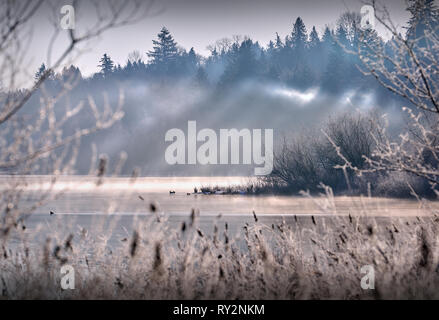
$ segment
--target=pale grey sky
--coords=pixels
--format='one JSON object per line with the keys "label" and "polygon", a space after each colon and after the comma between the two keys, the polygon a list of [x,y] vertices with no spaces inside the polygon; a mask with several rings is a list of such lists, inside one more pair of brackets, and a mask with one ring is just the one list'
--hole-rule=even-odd
{"label": "pale grey sky", "polygon": [[[320,35],[326,24],[333,26],[341,13],[348,10],[359,12],[363,4],[361,0],[156,0],[153,7],[155,12],[160,10],[160,14],[149,17],[137,24],[119,28],[108,32],[88,46],[88,50],[75,63],[86,76],[96,71],[99,59],[103,53],[108,53],[116,63],[125,64],[128,54],[134,50],[138,50],[146,57],[145,52],[152,48],[152,42],[163,25],[170,30],[178,44],[187,49],[194,47],[197,52],[204,55],[208,54],[207,46],[224,37],[231,37],[236,34],[249,36],[264,46],[279,33],[282,38],[291,32],[293,23],[298,16],[302,17],[309,31],[315,25]],[[32,22],[33,38],[29,46],[29,74],[33,73],[36,68],[46,59],[47,48],[53,29],[47,21],[49,11],[42,9]],[[404,23],[408,16],[405,10],[404,0],[386,0],[385,3],[395,20],[399,23]],[[89,8],[82,6],[76,12],[76,23],[78,28],[89,26],[93,23]],[[65,44],[66,31],[61,30],[61,37],[55,42],[54,49],[55,55]],[[69,3],[69,0],[55,2],[55,6],[61,6]]]}

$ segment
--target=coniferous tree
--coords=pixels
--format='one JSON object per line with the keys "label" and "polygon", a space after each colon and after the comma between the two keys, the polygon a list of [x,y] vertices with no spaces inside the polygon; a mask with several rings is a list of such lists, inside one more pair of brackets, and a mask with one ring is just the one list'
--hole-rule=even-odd
{"label": "coniferous tree", "polygon": [[314,25],[310,34],[309,45],[310,48],[318,48],[320,45],[320,40],[317,32],[315,27]]}
{"label": "coniferous tree", "polygon": [[[45,64],[43,62],[37,71],[34,76],[35,81],[39,81],[41,77],[45,76],[46,78],[44,79],[53,80],[54,76],[54,72],[52,71],[48,71]],[[50,73],[46,75],[46,72],[48,72]]]}
{"label": "coniferous tree", "polygon": [[221,81],[221,85],[226,87],[238,80],[248,79],[257,75],[259,70],[255,52],[258,45],[252,42],[252,40],[248,39],[243,41],[240,45],[236,44],[232,45],[232,53],[229,59],[229,63],[222,77]]}
{"label": "coniferous tree", "polygon": [[37,72],[36,72],[34,77],[37,82],[42,76],[43,76],[46,71],[46,67],[44,63],[42,63],[42,64],[39,68]]}
{"label": "coniferous tree", "polygon": [[339,24],[333,40],[331,44],[331,47],[328,58],[328,62],[326,70],[324,74],[323,84],[325,88],[331,91],[338,91],[343,88],[344,85],[348,83],[349,74],[348,70],[349,68],[347,64],[348,60],[347,58],[347,54],[345,50],[350,47],[350,44],[345,30],[343,26]]}
{"label": "coniferous tree", "polygon": [[199,60],[198,62],[198,58],[193,47],[192,47],[186,56],[186,66],[187,70],[186,70],[189,74],[193,74],[197,71]]}
{"label": "coniferous tree", "polygon": [[296,50],[300,50],[304,49],[307,41],[307,32],[306,27],[303,21],[300,17],[298,17],[295,22],[292,33],[291,34],[286,40],[286,46],[294,48]]}
{"label": "coniferous tree", "polygon": [[65,67],[63,69],[61,73],[61,78],[64,82],[66,81],[70,82],[74,82],[78,81],[82,79],[82,75],[79,68],[72,65],[69,68]]}
{"label": "coniferous tree", "polygon": [[276,35],[275,48],[278,52],[279,51],[284,47],[284,44],[283,44],[281,39],[278,33],[276,31]]}
{"label": "coniferous tree", "polygon": [[153,40],[153,50],[147,52],[147,56],[151,59],[150,63],[154,68],[156,70],[168,73],[174,68],[176,67],[176,62],[179,55],[177,44],[167,28],[163,27],[160,32],[157,36],[159,40]]}

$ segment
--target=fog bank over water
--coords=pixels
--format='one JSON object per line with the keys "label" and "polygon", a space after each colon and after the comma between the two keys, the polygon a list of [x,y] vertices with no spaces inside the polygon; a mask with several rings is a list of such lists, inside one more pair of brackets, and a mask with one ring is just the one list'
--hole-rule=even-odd
{"label": "fog bank over water", "polygon": [[219,136],[219,129],[273,129],[275,150],[282,142],[284,137],[307,133],[314,129],[318,132],[319,127],[330,117],[349,110],[364,112],[378,109],[383,113],[387,113],[392,127],[401,127],[402,121],[399,101],[392,99],[382,99],[374,91],[366,92],[351,90],[335,95],[324,91],[317,87],[303,90],[273,83],[260,83],[248,80],[237,89],[222,92],[198,87],[183,82],[169,86],[145,83],[135,85],[129,84],[125,89],[126,102],[124,107],[125,117],[116,126],[98,134],[92,138],[86,138],[83,150],[84,154],[79,163],[79,173],[88,169],[87,145],[91,142],[95,143],[99,152],[107,154],[110,159],[110,165],[115,162],[121,149],[128,153],[124,174],[129,174],[133,167],[139,167],[143,175],[245,175],[253,173],[254,165],[168,165],[165,160],[165,151],[171,142],[165,142],[165,134],[170,129],[177,128],[187,133],[189,121],[196,121],[198,131],[205,128],[214,129]]}

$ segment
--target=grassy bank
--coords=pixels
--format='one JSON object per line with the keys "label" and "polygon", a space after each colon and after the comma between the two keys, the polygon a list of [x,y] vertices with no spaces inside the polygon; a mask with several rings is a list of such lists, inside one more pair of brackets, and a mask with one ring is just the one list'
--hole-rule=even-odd
{"label": "grassy bank", "polygon": [[[195,210],[187,220],[175,228],[170,228],[166,218],[153,210],[149,219],[135,220],[130,236],[120,240],[120,246],[110,246],[109,241],[117,218],[110,216],[104,219],[108,225],[94,225],[90,231],[80,228],[72,234],[64,233],[60,227],[55,233],[45,235],[45,241],[40,245],[32,241],[32,234],[19,224],[7,232],[3,231],[0,264],[2,271],[0,285],[1,297],[7,299],[37,298],[46,299],[178,299],[358,299],[437,298],[439,252],[437,242],[439,222],[435,209],[430,209],[427,202],[423,203],[426,216],[399,218],[370,218],[361,206],[352,206],[352,214],[340,216],[334,213],[333,198],[329,195],[319,200],[323,212],[331,216],[293,216],[279,223],[267,224],[254,213],[251,223],[244,224],[233,234],[225,216],[213,218],[210,232],[200,228],[198,214]],[[75,271],[75,290],[62,290],[60,269],[62,265],[71,265]],[[361,268],[367,265],[373,266],[375,273],[375,290],[361,289]]]}

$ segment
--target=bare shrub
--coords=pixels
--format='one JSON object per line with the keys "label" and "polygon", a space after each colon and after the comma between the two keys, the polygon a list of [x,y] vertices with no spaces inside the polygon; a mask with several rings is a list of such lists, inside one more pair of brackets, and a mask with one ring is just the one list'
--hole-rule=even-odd
{"label": "bare shrub", "polygon": [[[284,142],[282,146],[275,155],[274,169],[268,181],[282,185],[290,191],[295,192],[302,190],[318,190],[320,182],[330,186],[336,191],[345,191],[353,188],[360,189],[362,181],[355,179],[353,170],[346,171],[346,175],[336,168],[343,163],[338,153],[342,154],[347,161],[357,168],[366,168],[366,163],[363,155],[371,156],[376,144],[376,140],[378,129],[379,118],[376,113],[363,114],[359,112],[346,112],[326,121],[320,132],[311,132]],[[338,151],[334,148],[334,144],[338,146]]]}

